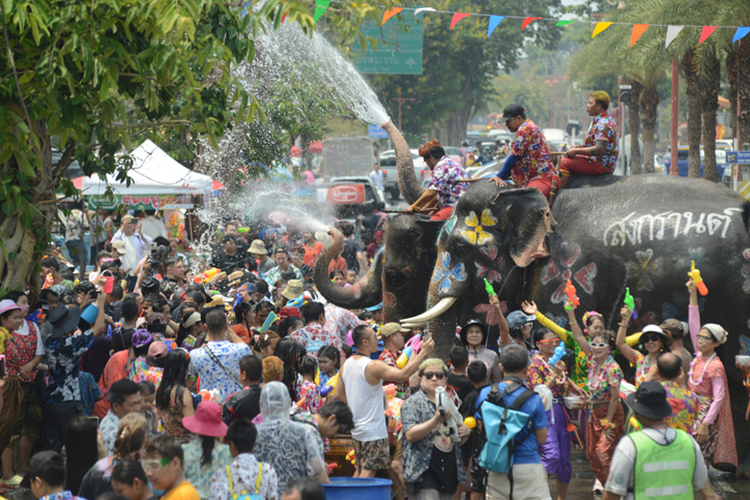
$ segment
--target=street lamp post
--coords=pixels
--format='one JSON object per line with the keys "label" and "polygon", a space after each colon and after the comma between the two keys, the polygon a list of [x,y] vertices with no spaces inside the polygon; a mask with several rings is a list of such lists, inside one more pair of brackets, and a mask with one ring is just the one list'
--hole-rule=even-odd
{"label": "street lamp post", "polygon": [[409,101],[415,101],[415,98],[403,98],[401,90],[398,91],[399,97],[397,98],[391,98],[397,101],[399,106],[398,111],[398,126],[400,132],[402,129],[402,103]]}

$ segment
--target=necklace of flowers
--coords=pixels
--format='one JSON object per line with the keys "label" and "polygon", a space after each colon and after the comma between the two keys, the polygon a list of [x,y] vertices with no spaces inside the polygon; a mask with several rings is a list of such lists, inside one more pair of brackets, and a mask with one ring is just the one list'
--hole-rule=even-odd
{"label": "necklace of flowers", "polygon": [[690,381],[692,386],[695,386],[699,384],[706,372],[711,361],[716,355],[715,351],[710,358],[709,357],[704,366],[703,372],[700,375],[696,381],[693,377],[694,365],[698,358],[692,361],[690,365],[689,376]]}
{"label": "necklace of flowers", "polygon": [[564,370],[560,377],[554,378],[554,372],[550,366],[549,368],[548,362],[540,353],[534,354],[538,359],[542,361],[544,366],[546,366],[550,372],[550,374],[554,379],[557,384],[565,384],[567,378],[567,374]]}
{"label": "necklace of flowers", "polygon": [[[599,365],[595,357],[592,357],[593,361],[593,367],[591,371],[591,375],[589,377],[589,387],[592,389],[597,389],[601,387],[601,382],[605,377],[600,376],[605,374],[604,366],[609,358],[610,354],[607,358],[602,365]],[[598,376],[597,374],[597,370],[601,370]],[[594,379],[598,382],[594,385]]]}

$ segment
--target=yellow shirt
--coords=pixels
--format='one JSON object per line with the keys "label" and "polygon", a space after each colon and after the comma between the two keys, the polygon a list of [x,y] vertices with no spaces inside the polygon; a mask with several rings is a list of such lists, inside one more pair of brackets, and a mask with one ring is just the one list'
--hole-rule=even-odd
{"label": "yellow shirt", "polygon": [[162,498],[162,500],[201,500],[196,490],[189,481],[186,480],[176,487],[168,491]]}

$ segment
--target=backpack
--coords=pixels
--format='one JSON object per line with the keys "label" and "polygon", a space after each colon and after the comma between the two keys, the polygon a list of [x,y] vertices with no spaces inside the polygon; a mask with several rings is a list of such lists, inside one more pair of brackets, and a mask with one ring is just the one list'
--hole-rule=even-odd
{"label": "backpack", "polygon": [[231,470],[230,465],[226,466],[228,480],[231,498],[233,500],[262,500],[259,494],[262,472],[262,462],[259,462],[258,474],[256,480],[255,490],[254,494],[248,492],[244,490],[239,493],[235,493],[233,487],[233,482],[231,474]]}
{"label": "backpack", "polygon": [[511,406],[506,405],[503,398],[507,395],[522,387],[522,381],[513,377],[507,377],[512,381],[501,394],[498,384],[493,385],[487,400],[482,403],[480,409],[484,425],[485,442],[479,455],[478,463],[481,468],[497,473],[508,473],[511,487],[510,495],[512,500],[512,491],[513,487],[512,470],[515,448],[526,440],[534,429],[529,415],[519,410],[535,393],[527,389],[519,395]]}
{"label": "backpack", "polygon": [[322,349],[327,346],[326,342],[318,340],[313,340],[310,335],[302,329],[297,331],[302,334],[306,341],[307,342],[305,348],[308,353],[312,352],[317,353]]}

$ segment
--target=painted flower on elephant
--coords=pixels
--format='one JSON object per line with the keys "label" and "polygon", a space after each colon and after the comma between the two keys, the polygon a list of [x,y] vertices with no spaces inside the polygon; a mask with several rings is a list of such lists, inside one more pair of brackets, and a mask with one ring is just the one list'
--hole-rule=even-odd
{"label": "painted flower on elephant", "polygon": [[461,261],[451,269],[451,255],[447,252],[441,252],[439,259],[440,266],[435,268],[432,279],[433,282],[438,283],[438,291],[441,293],[448,291],[451,287],[451,278],[457,281],[462,282],[466,280],[467,276],[464,265]]}
{"label": "painted flower on elephant", "polygon": [[473,245],[483,245],[490,242],[494,239],[492,235],[484,231],[484,227],[490,227],[496,225],[498,221],[492,214],[489,209],[484,209],[481,215],[481,219],[479,219],[474,211],[471,211],[469,215],[464,220],[465,224],[473,230],[463,231],[460,233],[463,238]]}
{"label": "painted flower on elephant", "polygon": [[652,279],[660,277],[664,270],[663,259],[661,257],[654,259],[654,253],[652,249],[648,249],[645,251],[636,251],[637,263],[630,261],[627,264],[629,276],[629,280],[636,280],[636,289],[639,291],[652,291],[654,286]]}

